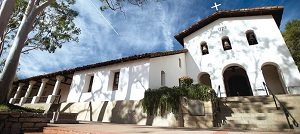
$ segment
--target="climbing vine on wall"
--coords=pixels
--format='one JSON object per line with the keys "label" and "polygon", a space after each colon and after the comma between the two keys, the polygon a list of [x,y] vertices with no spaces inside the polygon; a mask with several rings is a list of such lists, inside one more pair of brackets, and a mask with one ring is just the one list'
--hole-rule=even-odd
{"label": "climbing vine on wall", "polygon": [[181,97],[186,97],[189,99],[195,99],[205,101],[211,100],[213,91],[211,88],[205,85],[196,84],[192,84],[191,78],[185,77],[179,80],[185,80],[180,82],[180,86],[176,86],[172,88],[166,87],[162,87],[158,89],[149,89],[145,91],[144,98],[142,101],[142,105],[145,112],[149,115],[157,115],[164,116],[168,113],[173,112],[176,116],[179,112],[180,100]]}

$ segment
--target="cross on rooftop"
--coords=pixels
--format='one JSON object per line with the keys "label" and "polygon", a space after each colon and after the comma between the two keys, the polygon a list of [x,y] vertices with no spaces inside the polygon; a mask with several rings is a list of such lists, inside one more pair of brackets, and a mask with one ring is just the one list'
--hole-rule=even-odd
{"label": "cross on rooftop", "polygon": [[214,2],[214,6],[210,7],[212,8],[216,8],[216,11],[218,11],[218,6],[221,6],[221,4],[216,4],[216,2]]}

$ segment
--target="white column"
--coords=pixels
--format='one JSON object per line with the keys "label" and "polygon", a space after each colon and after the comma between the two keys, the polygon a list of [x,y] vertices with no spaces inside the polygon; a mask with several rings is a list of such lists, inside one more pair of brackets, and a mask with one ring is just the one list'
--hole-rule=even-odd
{"label": "white column", "polygon": [[13,99],[12,97],[9,102],[9,103],[14,104],[15,102],[15,98],[16,100],[19,96],[21,92],[22,88],[25,84],[23,83],[19,83],[19,85],[16,92]]}
{"label": "white column", "polygon": [[65,78],[62,76],[57,76],[56,78],[57,80],[55,84],[54,91],[53,89],[52,95],[57,95],[58,92],[60,87],[61,81]]}
{"label": "white column", "polygon": [[38,92],[37,96],[34,96],[32,101],[31,104],[37,103],[42,95],[43,91],[44,91],[46,84],[48,81],[48,79],[44,78],[43,77],[41,85]]}
{"label": "white column", "polygon": [[60,86],[61,82],[64,78],[65,77],[58,75],[60,76],[56,76],[57,81],[56,82],[51,96],[50,94],[47,99],[47,102],[45,103],[53,103],[53,101],[54,101],[56,96],[58,93]]}
{"label": "white column", "polygon": [[37,81],[29,81],[29,85],[26,92],[24,97],[22,97],[19,103],[19,105],[21,105],[25,103],[30,94],[33,87],[36,82]]}

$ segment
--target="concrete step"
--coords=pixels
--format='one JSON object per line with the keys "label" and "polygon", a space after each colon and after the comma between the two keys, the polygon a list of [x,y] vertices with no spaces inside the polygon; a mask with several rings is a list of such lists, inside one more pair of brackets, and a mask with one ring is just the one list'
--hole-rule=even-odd
{"label": "concrete step", "polygon": [[240,107],[259,107],[257,106],[262,107],[276,107],[275,103],[273,102],[268,103],[256,102],[249,102],[245,103],[239,102],[222,102],[224,103],[220,103],[220,106]]}
{"label": "concrete step", "polygon": [[262,125],[274,125],[283,124],[287,124],[287,121],[285,120],[274,120],[270,119],[266,120],[258,120],[250,119],[248,120],[244,118],[242,118],[238,120],[226,120],[225,122],[228,124],[254,124],[259,126]]}
{"label": "concrete step", "polygon": [[220,100],[223,101],[236,101],[251,102],[260,102],[267,101],[271,101],[274,99],[270,96],[238,96],[236,97],[221,97]]}
{"label": "concrete step", "polygon": [[[277,110],[277,109],[272,96],[245,96],[241,97],[234,97],[220,98],[220,104],[221,112],[217,113],[217,118],[223,119],[222,128],[237,129],[255,130],[259,129],[268,130],[276,130],[280,131],[285,129],[289,129],[288,123],[287,123],[285,115],[281,109]],[[300,104],[296,104],[300,101],[300,95],[277,95],[280,101],[288,108],[290,112],[296,119],[300,119],[300,110],[296,110],[300,108]]]}
{"label": "concrete step", "polygon": [[270,131],[268,130],[275,131],[281,131],[287,129],[289,129],[289,127],[287,123],[279,124],[242,124],[229,122],[226,124],[222,125],[221,129],[222,128],[236,129],[247,130],[257,130]]}
{"label": "concrete step", "polygon": [[221,112],[225,114],[240,113],[270,113],[278,111],[281,111],[276,109],[278,108],[274,107],[238,107],[234,108],[226,107],[221,107]]}
{"label": "concrete step", "polygon": [[285,117],[284,113],[280,111],[278,111],[274,113],[234,113],[229,117],[234,117],[243,118],[241,117],[248,118],[256,118],[265,117],[274,118],[272,117],[276,118],[281,117]]}

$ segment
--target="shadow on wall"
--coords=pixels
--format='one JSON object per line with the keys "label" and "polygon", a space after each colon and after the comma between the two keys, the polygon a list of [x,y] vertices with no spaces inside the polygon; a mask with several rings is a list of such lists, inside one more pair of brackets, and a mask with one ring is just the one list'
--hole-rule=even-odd
{"label": "shadow on wall", "polygon": [[146,118],[146,115],[143,115],[141,111],[136,111],[141,108],[141,103],[139,102],[136,106],[135,103],[137,101],[116,101],[116,103],[113,109],[112,110],[112,114],[110,118],[111,122],[114,123],[121,123],[132,124],[136,124],[141,121],[141,120]]}
{"label": "shadow on wall", "polygon": [[97,121],[102,121],[105,113],[106,107],[107,109],[108,101],[105,101],[102,106],[100,111],[99,114]]}

